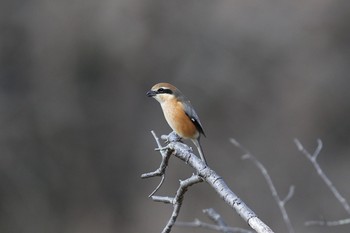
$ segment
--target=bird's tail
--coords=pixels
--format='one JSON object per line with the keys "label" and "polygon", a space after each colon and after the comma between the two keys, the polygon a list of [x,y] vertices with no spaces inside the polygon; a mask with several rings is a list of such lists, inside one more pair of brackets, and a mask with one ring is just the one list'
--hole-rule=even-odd
{"label": "bird's tail", "polygon": [[198,138],[199,139],[194,139],[192,140],[193,142],[197,148],[200,156],[203,162],[207,165],[207,162],[204,156],[204,154],[200,143],[200,139]]}

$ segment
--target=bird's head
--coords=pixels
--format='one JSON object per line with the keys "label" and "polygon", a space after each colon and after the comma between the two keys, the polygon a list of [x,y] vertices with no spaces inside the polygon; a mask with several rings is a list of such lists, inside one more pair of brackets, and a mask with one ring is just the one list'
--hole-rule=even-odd
{"label": "bird's head", "polygon": [[163,103],[167,101],[176,99],[179,93],[178,89],[174,86],[168,83],[158,83],[152,87],[150,91],[148,91],[146,95],[149,97],[152,97],[156,99],[159,103]]}

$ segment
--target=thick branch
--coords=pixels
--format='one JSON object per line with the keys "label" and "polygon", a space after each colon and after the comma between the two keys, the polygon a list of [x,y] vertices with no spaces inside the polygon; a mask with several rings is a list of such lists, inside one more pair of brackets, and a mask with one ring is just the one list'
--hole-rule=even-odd
{"label": "thick branch", "polygon": [[260,220],[257,216],[237,195],[229,188],[221,177],[213,170],[206,166],[204,162],[192,153],[188,146],[184,144],[177,142],[172,142],[168,144],[168,148],[174,151],[173,154],[182,160],[187,164],[196,170],[201,177],[210,185],[227,204],[231,207],[257,232],[262,233],[273,232],[267,225]]}
{"label": "thick branch", "polygon": [[175,222],[181,206],[184,193],[186,192],[188,187],[203,180],[207,182],[229,206],[235,210],[249,225],[254,230],[259,233],[274,233],[264,222],[262,222],[259,218],[226,184],[222,178],[213,170],[208,167],[203,161],[196,156],[188,146],[178,141],[180,139],[172,134],[165,138],[170,142],[166,147],[161,147],[157,137],[155,135],[153,131],[152,133],[156,140],[163,159],[160,167],[154,172],[147,173],[140,176],[143,178],[148,178],[153,176],[162,175],[165,173],[165,169],[167,165],[167,160],[170,155],[174,155],[196,170],[196,175],[194,175],[190,178],[182,182],[187,182],[185,183],[181,183],[174,200],[168,197],[156,197],[152,196],[151,198],[157,201],[162,201],[168,203],[172,203],[174,207],[173,213],[167,225],[162,232],[170,232],[171,228]]}

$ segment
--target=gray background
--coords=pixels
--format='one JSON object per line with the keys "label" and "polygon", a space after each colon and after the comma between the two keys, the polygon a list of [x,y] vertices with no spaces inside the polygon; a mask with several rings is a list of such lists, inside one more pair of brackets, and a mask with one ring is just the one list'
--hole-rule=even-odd
{"label": "gray background", "polygon": [[[93,232],[160,232],[172,210],[171,206],[153,202],[146,197],[158,183],[159,179],[140,180],[140,175],[157,167],[160,160],[159,154],[153,150],[156,145],[150,132],[153,128],[158,134],[170,133],[157,102],[144,96],[153,84],[162,81],[173,83],[191,100],[203,124],[207,137],[201,140],[210,166],[223,176],[229,186],[277,232],[287,232],[280,213],[260,172],[248,161],[240,160],[242,152],[229,143],[232,136],[238,140],[266,165],[281,196],[286,194],[290,185],[296,185],[295,195],[286,207],[296,232],[349,232],[350,226],[332,228],[314,227],[306,228],[303,221],[322,218],[333,220],[348,217],[305,158],[297,150],[293,142],[296,136],[312,152],[319,137],[325,144],[318,161],[341,193],[350,201],[349,170],[350,105],[349,101],[350,39],[350,2],[345,0],[273,1],[232,0],[222,1],[192,1],[80,0],[66,1],[14,0],[0,2],[0,232],[86,233]],[[245,223],[215,195],[214,191],[202,183],[189,190],[178,220],[190,221],[196,218],[207,221],[200,210],[213,206],[230,225],[246,227]],[[173,195],[178,185],[178,180],[188,177],[193,172],[177,159],[172,159],[165,184],[158,194]],[[173,232],[210,232],[200,229],[174,228]]]}

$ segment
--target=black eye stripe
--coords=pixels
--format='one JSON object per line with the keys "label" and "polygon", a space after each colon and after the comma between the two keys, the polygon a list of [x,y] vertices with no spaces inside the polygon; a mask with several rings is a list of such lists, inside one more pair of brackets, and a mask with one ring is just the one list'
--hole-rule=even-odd
{"label": "black eye stripe", "polygon": [[172,90],[163,88],[159,88],[157,91],[158,94],[163,94],[164,93],[169,94],[173,94]]}

